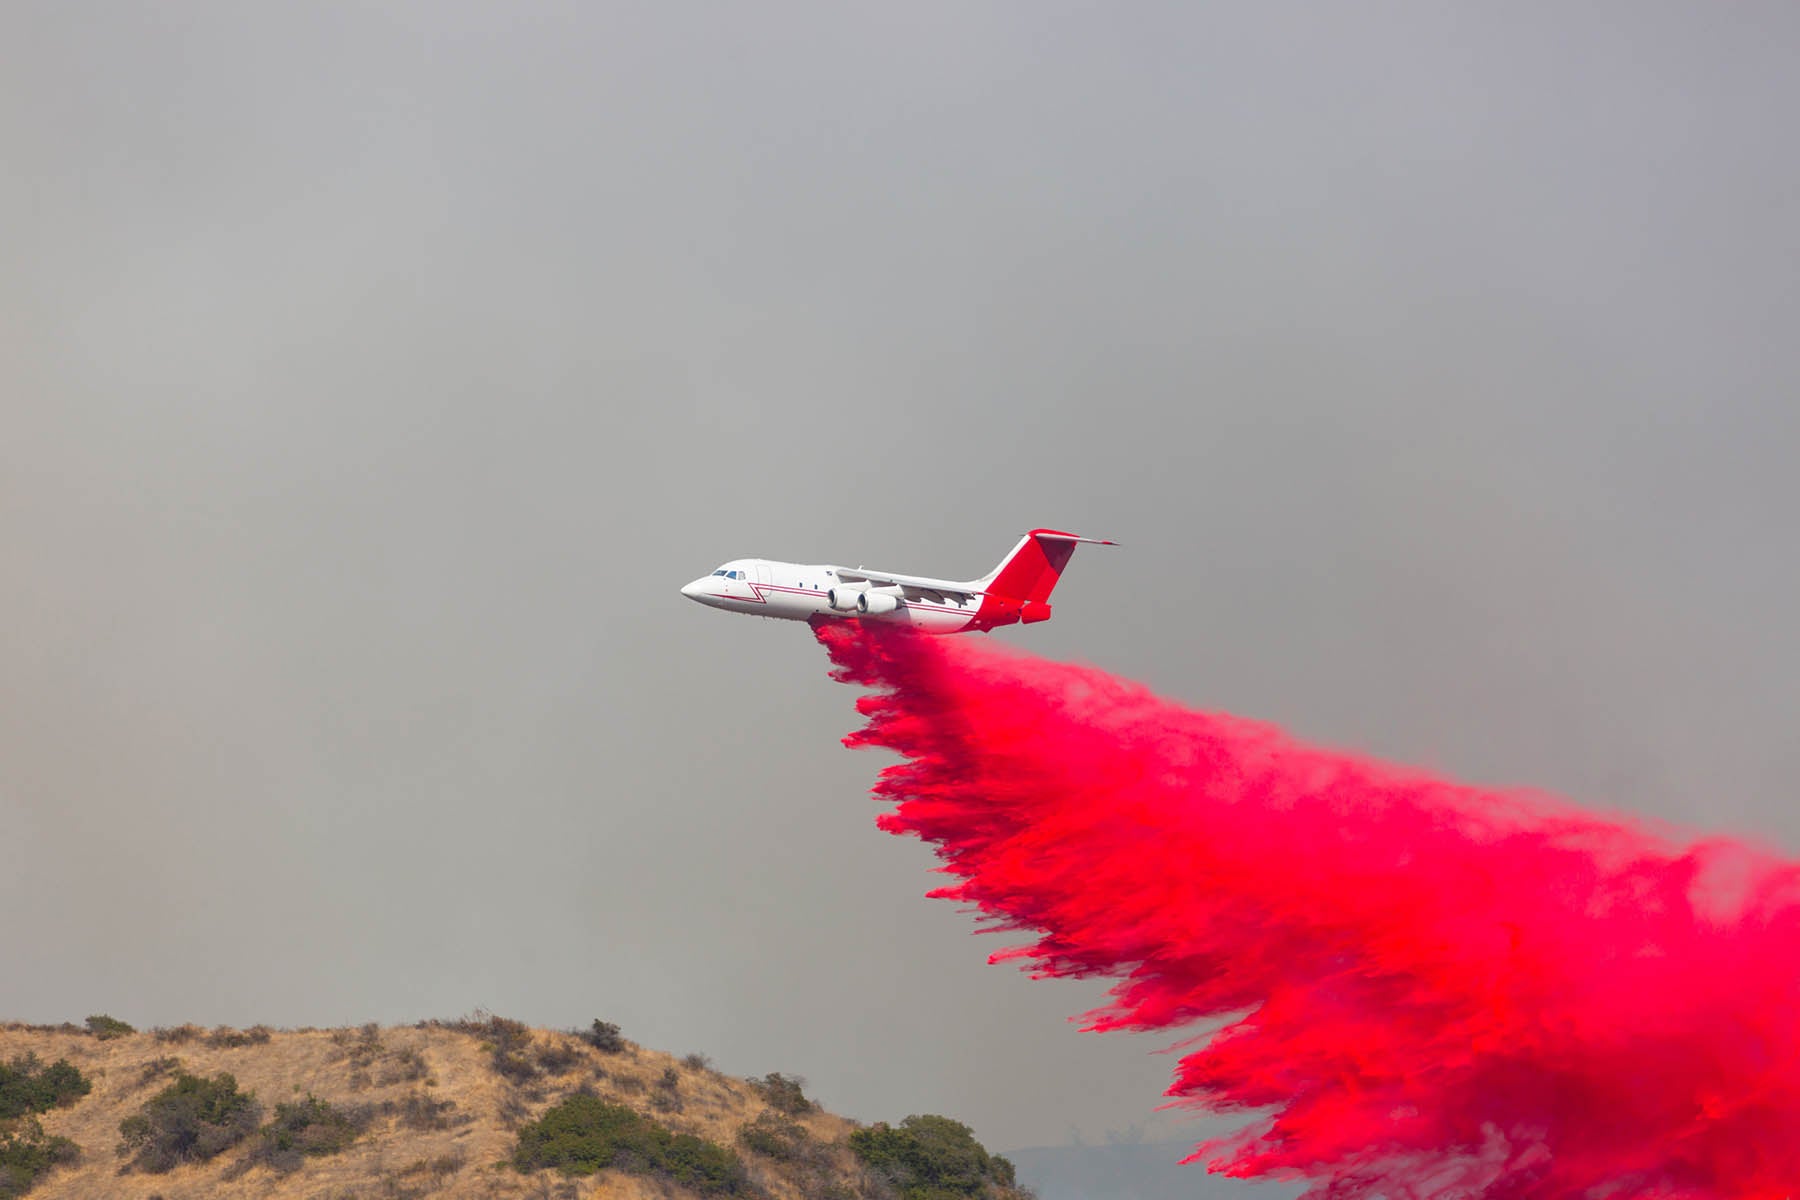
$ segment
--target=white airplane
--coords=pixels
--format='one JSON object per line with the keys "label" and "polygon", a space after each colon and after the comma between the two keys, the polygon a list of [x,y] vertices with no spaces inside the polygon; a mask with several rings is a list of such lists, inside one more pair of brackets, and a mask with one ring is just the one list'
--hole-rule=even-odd
{"label": "white airplane", "polygon": [[903,624],[928,633],[951,633],[1048,620],[1051,616],[1050,595],[1079,542],[1109,546],[1117,543],[1038,528],[1027,533],[995,569],[979,579],[960,582],[830,565],[808,565],[760,559],[736,559],[681,588],[681,594],[702,604],[733,612],[790,620],[861,619]]}

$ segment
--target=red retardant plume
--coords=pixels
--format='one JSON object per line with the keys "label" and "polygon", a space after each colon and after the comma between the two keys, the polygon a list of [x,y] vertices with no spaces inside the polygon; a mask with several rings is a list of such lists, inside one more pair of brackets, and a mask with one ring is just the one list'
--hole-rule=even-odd
{"label": "red retardant plume", "polygon": [[933,638],[844,621],[817,629],[841,680],[878,689],[857,702],[870,724],[845,742],[899,753],[873,790],[892,804],[879,826],[930,842],[955,882],[930,894],[973,905],[998,928],[1029,932],[1036,941],[992,956],[1023,959],[1037,976],[1114,978],[1110,1002],[1086,1017],[1088,1029],[1173,1030],[1201,1021],[1216,1029],[1180,1060],[1168,1093],[1178,1105],[1243,1115],[1245,1127],[1196,1151],[1212,1170],[1236,1177],[1308,1181],[1312,1197],[1785,1197],[1800,1181],[1800,868],[1726,839],[1682,844],[1631,820],[1586,813],[1548,797],[1473,788],[1348,753],[1305,746],[1267,724],[1186,709],[1094,668],[1053,663],[968,638]]}

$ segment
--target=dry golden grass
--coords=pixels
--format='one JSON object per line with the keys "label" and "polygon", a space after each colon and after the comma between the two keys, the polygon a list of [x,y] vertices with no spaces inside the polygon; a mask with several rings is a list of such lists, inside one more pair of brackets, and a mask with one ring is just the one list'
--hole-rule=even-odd
{"label": "dry golden grass", "polygon": [[[670,1128],[736,1149],[737,1132],[766,1108],[756,1088],[746,1081],[687,1065],[674,1056],[629,1045],[621,1054],[600,1053],[572,1034],[532,1029],[529,1055],[559,1047],[567,1066],[518,1082],[496,1072],[490,1042],[447,1025],[296,1031],[209,1031],[185,1028],[176,1039],[145,1031],[101,1041],[86,1032],[0,1024],[0,1062],[31,1052],[47,1063],[65,1057],[93,1082],[89,1096],[42,1116],[46,1131],[73,1139],[82,1150],[80,1163],[50,1172],[30,1194],[32,1200],[259,1198],[287,1200],[599,1196],[651,1200],[689,1195],[681,1188],[611,1170],[573,1181],[552,1172],[520,1173],[507,1164],[517,1128],[581,1086],[642,1112]],[[197,1076],[229,1072],[265,1106],[265,1120],[276,1104],[313,1095],[335,1104],[398,1107],[415,1095],[454,1105],[443,1113],[448,1128],[410,1128],[398,1111],[377,1115],[367,1132],[341,1154],[310,1159],[289,1175],[258,1166],[231,1178],[248,1145],[229,1150],[211,1162],[177,1168],[165,1174],[121,1173],[118,1124],[169,1082],[170,1059]],[[855,1187],[859,1169],[843,1143],[855,1124],[816,1110],[797,1118],[817,1143],[831,1179]],[[752,1179],[774,1200],[798,1200],[818,1187],[785,1168],[745,1152]],[[673,1069],[675,1088],[661,1082]]]}

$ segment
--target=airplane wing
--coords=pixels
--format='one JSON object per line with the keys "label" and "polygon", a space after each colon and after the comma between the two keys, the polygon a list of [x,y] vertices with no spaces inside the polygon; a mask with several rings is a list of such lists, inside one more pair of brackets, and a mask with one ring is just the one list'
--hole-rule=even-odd
{"label": "airplane wing", "polygon": [[896,586],[936,594],[935,598],[939,600],[946,596],[966,597],[974,594],[977,589],[973,589],[969,583],[872,571],[862,568],[853,569],[840,567],[835,569],[837,580],[847,583],[867,582],[875,586]]}
{"label": "airplane wing", "polygon": [[[963,599],[981,593],[1006,565],[1004,560],[994,573],[980,581],[954,581],[925,577],[918,577],[873,571],[861,567],[854,569],[840,567],[834,568],[838,580],[845,583],[868,583],[876,587],[893,586],[926,593],[928,598],[940,603],[945,596]],[[1110,545],[1117,544],[1108,540],[1091,538],[1047,529],[1037,529],[1027,534],[1020,547],[1033,540]],[[1066,552],[1061,561],[1066,561]]]}

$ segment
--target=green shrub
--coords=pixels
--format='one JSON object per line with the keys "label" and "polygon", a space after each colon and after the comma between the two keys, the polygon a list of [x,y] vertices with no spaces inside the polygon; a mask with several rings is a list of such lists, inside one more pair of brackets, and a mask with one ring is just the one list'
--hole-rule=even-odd
{"label": "green shrub", "polygon": [[224,1072],[209,1080],[180,1071],[173,1083],[120,1123],[121,1153],[132,1156],[128,1164],[152,1173],[163,1173],[182,1163],[206,1161],[242,1141],[257,1129],[263,1110],[252,1094],[238,1091],[234,1076]]}
{"label": "green shrub", "polygon": [[86,1028],[97,1040],[108,1040],[135,1033],[134,1026],[105,1014],[97,1014],[86,1017]]}
{"label": "green shrub", "polygon": [[36,1117],[28,1117],[12,1123],[6,1130],[0,1130],[0,1200],[7,1200],[24,1195],[46,1173],[56,1166],[72,1163],[79,1158],[79,1148],[69,1138],[46,1135]]}
{"label": "green shrub", "polygon": [[612,1166],[635,1173],[659,1177],[706,1194],[744,1194],[750,1189],[744,1165],[730,1150],[687,1134],[677,1134],[629,1108],[606,1103],[592,1093],[578,1092],[547,1111],[538,1121],[522,1126],[512,1160],[520,1172],[553,1167],[568,1175],[581,1176]]}
{"label": "green shrub", "polygon": [[284,1173],[299,1169],[305,1158],[336,1154],[347,1148],[369,1125],[374,1111],[366,1105],[344,1110],[309,1094],[305,1100],[277,1105],[273,1119],[259,1131],[258,1139],[247,1158],[246,1167],[259,1164]]}
{"label": "green shrub", "polygon": [[777,1072],[749,1081],[758,1091],[769,1106],[780,1112],[796,1116],[817,1109],[818,1105],[804,1095],[805,1080],[798,1076],[787,1076]]}
{"label": "green shrub", "polygon": [[1002,1157],[990,1155],[974,1137],[968,1126],[946,1117],[934,1115],[908,1116],[897,1128],[881,1123],[854,1131],[849,1138],[850,1149],[874,1173],[896,1186],[903,1200],[937,1200],[941,1197],[976,1197],[990,1189],[1013,1189],[1015,1181],[1012,1163]]}
{"label": "green shrub", "polygon": [[653,1160],[654,1165],[676,1183],[707,1194],[740,1194],[750,1191],[747,1173],[738,1157],[728,1149],[689,1134],[672,1134],[662,1126],[652,1126],[662,1136],[660,1161]]}
{"label": "green shrub", "polygon": [[46,1068],[34,1054],[29,1053],[0,1066],[0,1121],[40,1112],[68,1103],[87,1095],[93,1085],[68,1060],[60,1059]]}
{"label": "green shrub", "polygon": [[596,1049],[606,1053],[621,1053],[627,1049],[627,1043],[622,1037],[620,1028],[617,1024],[595,1019],[589,1030],[579,1035]]}
{"label": "green shrub", "polygon": [[782,1162],[793,1162],[801,1158],[809,1142],[807,1131],[792,1119],[771,1111],[765,1111],[755,1120],[743,1126],[737,1136],[738,1144],[751,1151]]}

